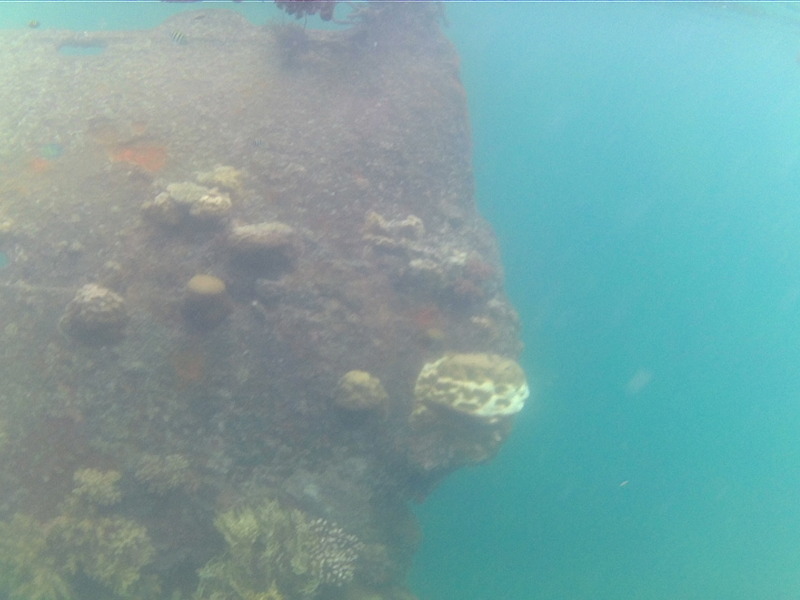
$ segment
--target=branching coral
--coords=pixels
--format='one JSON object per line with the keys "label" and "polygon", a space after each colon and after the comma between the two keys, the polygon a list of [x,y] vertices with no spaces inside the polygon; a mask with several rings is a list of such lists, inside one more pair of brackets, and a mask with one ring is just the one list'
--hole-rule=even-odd
{"label": "branching coral", "polygon": [[49,550],[47,535],[42,524],[28,515],[16,514],[10,521],[0,523],[0,590],[4,596],[14,600],[71,600],[73,596],[72,591],[67,579],[68,574],[56,556]]}
{"label": "branching coral", "polygon": [[152,580],[141,578],[141,571],[153,559],[154,549],[145,528],[130,519],[119,516],[100,516],[99,509],[118,502],[121,496],[116,486],[119,476],[118,472],[83,469],[75,473],[76,486],[63,504],[63,513],[48,521],[42,522],[29,515],[17,513],[7,522],[0,523],[0,591],[10,599],[39,600],[74,600],[77,595],[74,585],[77,576],[85,576],[119,599],[137,598],[145,587],[152,592],[154,588]]}
{"label": "branching coral", "polygon": [[330,21],[333,17],[336,1],[334,0],[276,0],[276,5],[289,14],[294,16],[298,19],[317,14],[325,21]]}
{"label": "branching coral", "polygon": [[357,563],[363,545],[356,536],[346,533],[340,526],[321,518],[316,518],[304,524],[315,541],[308,550],[315,575],[324,583],[339,586],[349,583],[354,577]]}
{"label": "branching coral", "polygon": [[66,571],[71,574],[80,572],[122,597],[128,596],[139,582],[142,568],[152,560],[154,552],[145,528],[128,519],[120,517],[96,517],[92,519],[79,518],[69,515],[58,518],[49,524],[48,541],[51,551],[58,551]]}
{"label": "branching coral", "polygon": [[192,485],[192,476],[188,459],[180,454],[159,455],[145,454],[140,459],[134,472],[136,479],[141,482],[152,492],[156,494],[164,494],[172,490]]}
{"label": "branching coral", "polygon": [[88,468],[76,471],[73,477],[75,485],[71,495],[71,502],[84,502],[101,506],[108,506],[120,502],[121,494],[118,488],[118,483],[121,477],[117,470],[103,471]]}
{"label": "branching coral", "polygon": [[294,599],[308,599],[316,597],[320,586],[342,586],[353,580],[359,555],[364,545],[354,536],[347,533],[339,526],[324,519],[312,519],[305,513],[296,509],[284,507],[275,500],[267,500],[257,505],[235,508],[220,514],[214,523],[226,541],[227,549],[225,553],[213,560],[200,571],[201,581],[197,596],[199,600],[265,600],[265,594],[283,594]]}

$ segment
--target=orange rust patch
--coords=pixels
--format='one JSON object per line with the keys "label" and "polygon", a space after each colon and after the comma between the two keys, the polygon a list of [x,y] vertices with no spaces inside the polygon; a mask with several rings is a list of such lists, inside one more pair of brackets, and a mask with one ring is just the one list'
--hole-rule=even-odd
{"label": "orange rust patch", "polygon": [[35,157],[30,161],[29,166],[30,170],[35,174],[42,174],[50,171],[53,167],[53,161],[40,157]]}
{"label": "orange rust patch", "polygon": [[170,357],[169,361],[175,374],[179,387],[182,387],[200,383],[204,379],[206,370],[206,358],[204,354],[198,350],[194,349],[188,349],[176,352]]}
{"label": "orange rust patch", "polygon": [[144,121],[133,121],[130,126],[132,134],[137,136],[141,136],[147,132],[148,127],[148,123]]}
{"label": "orange rust patch", "polygon": [[130,144],[117,146],[111,149],[110,154],[112,162],[123,162],[137,166],[148,172],[157,172],[164,168],[167,158],[167,152],[165,147],[161,145],[145,144]]}
{"label": "orange rust patch", "polygon": [[432,305],[427,305],[413,310],[410,316],[411,320],[415,327],[421,330],[428,330],[437,327],[441,322],[443,317],[440,310],[436,307]]}

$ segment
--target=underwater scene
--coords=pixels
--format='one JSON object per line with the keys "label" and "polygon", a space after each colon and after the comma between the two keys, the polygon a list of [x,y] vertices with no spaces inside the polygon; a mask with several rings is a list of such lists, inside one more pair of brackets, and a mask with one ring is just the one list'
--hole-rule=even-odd
{"label": "underwater scene", "polygon": [[798,600],[800,585],[800,7],[792,3],[547,2],[121,1],[0,3],[0,600]]}

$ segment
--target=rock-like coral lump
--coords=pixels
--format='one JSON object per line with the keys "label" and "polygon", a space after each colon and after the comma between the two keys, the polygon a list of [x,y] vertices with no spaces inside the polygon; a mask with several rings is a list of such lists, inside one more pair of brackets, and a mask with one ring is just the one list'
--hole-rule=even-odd
{"label": "rock-like coral lump", "polygon": [[102,345],[115,343],[121,340],[128,317],[124,299],[114,292],[98,284],[90,283],[80,288],[73,299],[68,304],[60,320],[59,325],[62,331],[85,344],[94,345]]}
{"label": "rock-like coral lump", "polygon": [[388,396],[380,380],[370,373],[359,370],[351,370],[340,379],[336,390],[335,405],[339,408],[349,411],[368,411],[373,410],[385,411],[388,400]]}

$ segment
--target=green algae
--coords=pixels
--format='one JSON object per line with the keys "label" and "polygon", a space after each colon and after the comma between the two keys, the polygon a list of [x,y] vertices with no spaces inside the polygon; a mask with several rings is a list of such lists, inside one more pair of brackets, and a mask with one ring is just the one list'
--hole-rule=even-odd
{"label": "green algae", "polygon": [[87,468],[76,471],[73,478],[76,485],[68,501],[72,504],[79,504],[83,502],[100,506],[108,506],[118,503],[121,499],[121,493],[118,488],[118,483],[121,477],[120,473],[114,470],[102,471]]}
{"label": "green algae", "polygon": [[233,508],[218,515],[214,523],[226,542],[226,552],[211,561],[199,571],[200,583],[195,600],[256,600],[268,590],[285,590],[290,598],[312,598],[321,580],[312,573],[310,557],[304,550],[309,541],[303,518],[299,511],[283,508],[276,500],[266,500],[255,505]]}
{"label": "green algae", "polygon": [[181,454],[156,455],[146,454],[139,460],[134,472],[135,478],[146,486],[152,493],[162,495],[174,490],[191,486],[192,482],[192,477],[189,460]]}
{"label": "green algae", "polygon": [[11,600],[72,600],[73,596],[65,566],[59,563],[58,557],[50,550],[47,535],[42,523],[27,515],[17,513],[7,522],[0,523],[0,590]]}
{"label": "green algae", "polygon": [[74,473],[75,487],[62,504],[62,512],[54,518],[43,521],[23,513],[17,513],[6,522],[0,523],[0,593],[12,600],[76,600],[81,596],[75,583],[83,576],[107,592],[109,599],[131,600],[148,597],[159,587],[153,578],[142,577],[142,570],[152,561],[155,551],[145,527],[126,517],[102,515],[100,510],[119,501],[121,496],[116,484],[120,477],[118,472],[83,469]]}

